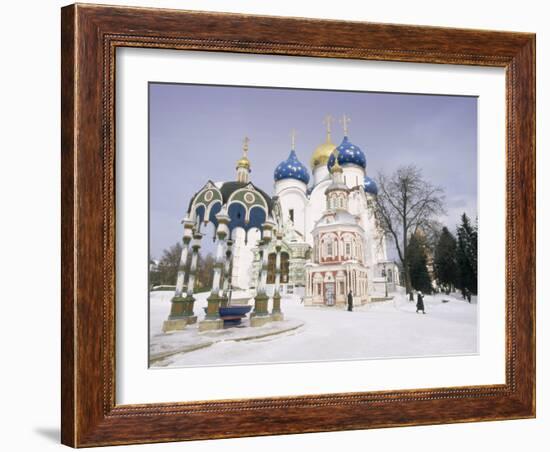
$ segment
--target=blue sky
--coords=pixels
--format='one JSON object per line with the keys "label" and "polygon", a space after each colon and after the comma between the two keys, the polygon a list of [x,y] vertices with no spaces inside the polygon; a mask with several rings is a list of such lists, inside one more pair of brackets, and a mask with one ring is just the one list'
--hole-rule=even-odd
{"label": "blue sky", "polygon": [[[339,119],[344,113],[350,117],[349,139],[366,153],[367,174],[375,179],[379,171],[389,174],[402,164],[414,164],[421,168],[426,179],[445,190],[448,218],[443,219],[453,231],[462,211],[475,218],[477,210],[477,97],[266,88],[235,87],[151,83],[149,87],[150,193],[150,254],[159,258],[163,250],[180,240],[182,231],[180,221],[185,215],[190,197],[209,180],[222,181],[235,179],[235,162],[241,155],[243,136],[250,137],[251,180],[270,194],[273,189],[273,171],[280,161],[286,159],[290,151],[291,129],[297,129],[296,150],[299,159],[308,166],[312,152],[325,138],[324,117],[328,114]],[[334,144],[339,144],[343,136],[341,124],[334,120],[332,136]]]}

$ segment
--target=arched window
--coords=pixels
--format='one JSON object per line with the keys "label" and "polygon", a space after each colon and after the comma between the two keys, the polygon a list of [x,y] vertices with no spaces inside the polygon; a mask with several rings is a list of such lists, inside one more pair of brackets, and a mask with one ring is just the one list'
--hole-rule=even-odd
{"label": "arched window", "polygon": [[273,284],[275,283],[276,273],[276,253],[270,253],[268,256],[267,280],[267,284]]}
{"label": "arched window", "polygon": [[345,245],[345,256],[346,258],[350,258],[352,253],[352,249],[351,242],[346,242]]}
{"label": "arched window", "polygon": [[330,239],[327,241],[326,248],[326,256],[328,257],[332,257],[333,255],[333,243],[332,239]]}
{"label": "arched window", "polygon": [[[273,252],[268,255],[267,284],[274,284],[276,281],[276,253]],[[289,279],[289,255],[285,252],[281,252],[281,272],[280,283],[284,284],[288,283]]]}
{"label": "arched window", "polygon": [[289,254],[285,252],[281,252],[281,273],[280,282],[281,284],[285,284],[289,282]]}

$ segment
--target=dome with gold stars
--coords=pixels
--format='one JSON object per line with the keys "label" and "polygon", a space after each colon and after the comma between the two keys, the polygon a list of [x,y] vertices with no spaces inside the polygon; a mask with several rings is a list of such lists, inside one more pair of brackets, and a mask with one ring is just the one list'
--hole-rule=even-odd
{"label": "dome with gold stars", "polygon": [[378,193],[378,188],[376,183],[374,180],[367,176],[365,176],[364,179],[364,191],[373,195],[377,195]]}
{"label": "dome with gold stars", "polygon": [[290,153],[288,158],[280,163],[276,168],[274,172],[274,179],[276,182],[285,179],[294,179],[302,182],[307,185],[309,183],[310,177],[309,173],[306,166],[301,163],[298,159],[294,149],[292,149]]}
{"label": "dome with gold stars", "polygon": [[[341,144],[336,148],[338,151],[338,161],[339,165],[343,166],[349,164],[353,164],[361,167],[366,169],[366,159],[365,155],[361,149],[350,141],[347,136],[344,136]],[[329,172],[334,165],[336,160],[335,154],[330,154],[327,165]]]}
{"label": "dome with gold stars", "polygon": [[288,158],[280,163],[276,168],[274,172],[274,180],[277,182],[286,179],[294,179],[302,182],[307,185],[309,183],[310,177],[307,167],[300,162],[295,151],[295,144],[296,132],[294,129],[291,134],[292,140],[291,151]]}

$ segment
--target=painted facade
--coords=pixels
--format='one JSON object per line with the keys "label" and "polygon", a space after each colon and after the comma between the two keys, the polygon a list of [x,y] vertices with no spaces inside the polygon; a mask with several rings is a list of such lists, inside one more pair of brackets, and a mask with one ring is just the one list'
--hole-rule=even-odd
{"label": "painted facade", "polygon": [[325,209],[320,219],[316,222],[312,232],[313,240],[312,261],[306,265],[306,278],[305,305],[322,305],[331,306],[347,304],[348,296],[353,298],[353,305],[361,305],[369,301],[369,282],[365,248],[365,231],[361,224],[361,215],[354,215],[349,212],[349,197],[350,189],[344,181],[343,170],[337,160],[331,169],[331,182],[325,191],[326,202]]}

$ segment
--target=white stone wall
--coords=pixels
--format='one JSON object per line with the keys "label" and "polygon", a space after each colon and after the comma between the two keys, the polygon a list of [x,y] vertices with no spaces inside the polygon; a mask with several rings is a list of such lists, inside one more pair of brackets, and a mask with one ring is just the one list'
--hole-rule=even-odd
{"label": "white stone wall", "polygon": [[362,167],[355,165],[350,164],[342,166],[345,185],[346,184],[350,189],[355,187],[364,185],[364,181],[365,171]]}
{"label": "white stone wall", "polygon": [[232,286],[236,288],[245,289],[249,288],[251,284],[251,273],[254,256],[252,249],[255,247],[256,243],[260,238],[260,232],[257,230],[250,230],[248,234],[248,241],[245,245],[245,231],[238,227],[233,233],[234,244],[233,249],[234,258],[233,262],[232,279]]}
{"label": "white stone wall", "polygon": [[284,222],[289,221],[290,216],[289,214],[290,210],[294,210],[294,228],[304,237],[306,233],[306,211],[307,201],[306,192],[307,188],[304,183],[293,179],[286,179],[275,183],[275,194],[279,196],[279,200],[282,210]]}
{"label": "white stone wall", "polygon": [[328,169],[326,165],[321,165],[319,166],[313,170],[313,185],[315,186],[319,184],[322,181],[328,178],[329,174],[329,173]]}
{"label": "white stone wall", "polygon": [[319,220],[326,208],[326,200],[325,191],[332,181],[326,180],[315,186],[315,187],[309,197],[307,205],[306,220],[306,224],[305,231],[306,229],[305,241],[311,246],[313,246],[313,239],[312,232],[316,222]]}

